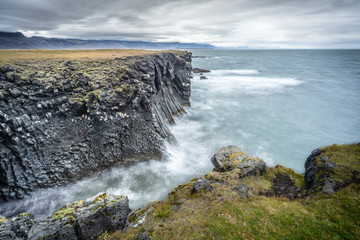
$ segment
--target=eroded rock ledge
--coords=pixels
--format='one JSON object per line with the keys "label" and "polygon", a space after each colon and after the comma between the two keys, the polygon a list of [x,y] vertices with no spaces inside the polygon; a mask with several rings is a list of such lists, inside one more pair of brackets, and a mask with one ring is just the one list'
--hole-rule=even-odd
{"label": "eroded rock ledge", "polygon": [[161,157],[161,149],[164,139],[173,138],[166,124],[174,122],[173,115],[184,112],[183,105],[189,105],[191,64],[191,53],[182,51],[172,51],[140,56],[134,56],[111,59],[63,60],[52,59],[48,60],[18,61],[12,64],[8,64],[0,66],[0,200],[8,200],[22,197],[34,189],[62,185],[91,175],[111,166],[152,159]]}

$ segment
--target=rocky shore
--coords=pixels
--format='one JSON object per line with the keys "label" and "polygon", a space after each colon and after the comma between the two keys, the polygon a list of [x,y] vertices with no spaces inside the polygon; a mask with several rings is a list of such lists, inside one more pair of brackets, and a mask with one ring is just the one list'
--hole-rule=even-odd
{"label": "rocky shore", "polygon": [[[166,124],[174,122],[173,115],[185,112],[183,105],[189,105],[191,66],[191,53],[182,51],[153,52],[138,55],[117,57],[115,52],[105,52],[110,58],[104,58],[101,51],[94,51],[95,57],[62,59],[50,57],[53,51],[32,52],[31,56],[47,53],[49,58],[29,59],[3,63],[0,68],[0,200],[5,201],[23,197],[35,189],[64,185],[94,174],[106,168],[116,165],[161,158],[163,141],[173,138]],[[97,59],[96,54],[103,56]]]}
{"label": "rocky shore", "polygon": [[[306,170],[305,175],[298,174],[290,169],[280,166],[268,168],[261,159],[249,156],[236,146],[228,146],[221,149],[210,159],[214,166],[214,171],[175,188],[164,202],[150,202],[145,207],[133,211],[129,210],[127,197],[100,193],[89,200],[67,204],[52,216],[45,219],[36,219],[30,213],[25,213],[11,219],[2,219],[0,226],[0,239],[93,239],[97,237],[104,239],[204,239],[212,238],[231,239],[247,239],[256,237],[281,238],[332,239],[333,233],[341,238],[354,239],[360,235],[360,229],[357,221],[360,211],[359,199],[360,143],[351,145],[334,145],[314,150],[308,158],[305,165]],[[327,182],[336,183],[330,186]],[[123,230],[112,233],[115,230]],[[346,223],[342,222],[346,218]]]}

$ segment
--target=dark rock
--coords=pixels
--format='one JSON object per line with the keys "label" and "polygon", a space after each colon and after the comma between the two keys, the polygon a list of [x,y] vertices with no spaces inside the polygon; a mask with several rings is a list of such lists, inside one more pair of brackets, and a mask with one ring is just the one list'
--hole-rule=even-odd
{"label": "dark rock", "polygon": [[238,186],[232,189],[232,190],[236,191],[239,195],[241,199],[246,199],[248,198],[248,194],[247,194],[249,190],[249,187],[247,185],[243,184],[239,184]]}
{"label": "dark rock", "polygon": [[197,179],[193,185],[192,192],[191,192],[192,194],[195,193],[203,191],[207,191],[206,192],[211,190],[211,182],[207,180],[204,178],[199,178],[201,179]]}
{"label": "dark rock", "polygon": [[207,77],[205,76],[200,76],[201,81],[202,80],[207,79]]}
{"label": "dark rock", "polygon": [[193,73],[205,73],[212,72],[210,70],[198,68],[193,68],[192,71],[193,69]]}
{"label": "dark rock", "polygon": [[[63,185],[83,178],[115,165],[161,158],[164,139],[173,140],[168,125],[174,123],[173,115],[185,113],[183,106],[190,104],[191,86],[190,82],[191,68],[191,52],[164,52],[153,55],[128,57],[121,60],[94,60],[48,61],[44,62],[38,61],[14,63],[15,67],[0,66],[0,85],[1,93],[7,101],[0,100],[0,139],[4,139],[0,143],[0,202],[19,198],[36,189]],[[92,71],[84,73],[84,69],[92,69]],[[27,96],[25,100],[19,96]],[[26,94],[21,93],[26,88]]]}
{"label": "dark rock", "polygon": [[329,177],[333,174],[334,166],[335,168],[335,163],[331,161],[329,156],[323,156],[323,151],[319,149],[315,149],[310,155],[307,159],[305,163],[305,181],[306,189],[309,194],[321,191],[331,194],[335,193],[341,186],[341,183]]}
{"label": "dark rock", "polygon": [[[274,179],[272,179],[272,190],[266,192],[263,194],[269,197],[271,196],[282,197],[286,197],[292,200],[303,197],[302,196],[302,192],[301,188],[296,187],[293,180],[292,180],[288,174],[284,173],[277,173]],[[264,193],[259,193],[262,194]]]}
{"label": "dark rock", "polygon": [[31,214],[22,214],[5,222],[0,224],[0,233],[1,239],[27,239],[31,240],[46,239],[80,240],[91,239],[95,238],[105,231],[112,231],[124,229],[127,218],[131,210],[129,209],[127,197],[118,196],[110,194],[100,193],[85,203],[83,201],[66,205],[52,216],[44,219],[35,219]]}

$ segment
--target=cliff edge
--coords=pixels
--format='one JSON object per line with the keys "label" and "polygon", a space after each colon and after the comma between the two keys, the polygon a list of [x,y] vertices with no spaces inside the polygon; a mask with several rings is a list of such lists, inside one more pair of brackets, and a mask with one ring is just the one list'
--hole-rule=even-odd
{"label": "cliff edge", "polygon": [[[159,52],[139,50],[53,51],[4,51],[0,53],[11,61],[3,60],[0,71],[0,199],[5,200],[20,198],[34,189],[61,185],[84,178],[111,166],[153,159],[159,159],[162,154],[161,148],[164,140],[173,138],[166,124],[174,122],[173,115],[184,112],[183,105],[189,105],[191,65],[191,53],[182,51],[171,51]],[[17,55],[18,59],[11,58]]]}

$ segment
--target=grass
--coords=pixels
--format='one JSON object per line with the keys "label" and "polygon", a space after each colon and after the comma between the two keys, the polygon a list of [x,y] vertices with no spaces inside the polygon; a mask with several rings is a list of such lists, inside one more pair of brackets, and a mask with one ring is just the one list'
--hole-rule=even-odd
{"label": "grass", "polygon": [[356,172],[360,173],[360,144],[343,145],[333,144],[335,145],[328,146],[321,149],[323,152],[317,159],[317,161],[321,161],[321,156],[329,156],[331,161],[336,163],[333,173],[331,173],[332,178],[341,182],[350,182],[352,178],[352,172]]}
{"label": "grass", "polygon": [[[152,239],[261,239],[360,239],[360,185],[353,183],[334,194],[319,193],[314,195],[292,200],[282,197],[268,197],[259,195],[259,191],[270,190],[272,181],[277,174],[287,174],[294,182],[295,186],[304,190],[304,175],[298,174],[292,170],[279,165],[273,168],[267,168],[267,172],[262,176],[250,176],[239,179],[237,169],[226,172],[213,172],[205,176],[209,180],[217,181],[212,184],[213,189],[209,192],[202,192],[191,194],[192,186],[196,179],[173,190],[165,201],[156,203],[153,212],[149,214],[148,219],[143,224],[136,228],[130,228],[125,234],[120,231],[103,235],[100,239],[134,239],[136,235],[145,231],[151,233]],[[355,164],[360,163],[359,144],[352,145],[334,145],[324,148],[325,155],[329,156],[339,164]],[[240,183],[247,184],[250,188],[248,199],[240,199],[239,195],[231,189]]]}
{"label": "grass", "polygon": [[136,49],[103,49],[99,50],[0,50],[0,64],[16,62],[15,61],[19,60],[28,60],[51,59],[66,59],[70,60],[77,59],[111,59],[124,57],[138,55],[143,55],[154,54],[160,51],[155,51]]}
{"label": "grass", "polygon": [[[360,185],[351,185],[334,195],[318,195],[312,199],[308,198],[294,201],[282,198],[258,196],[247,200],[228,198],[223,202],[211,201],[207,193],[203,193],[195,198],[183,204],[181,211],[171,212],[166,220],[154,216],[140,228],[131,229],[125,234],[118,232],[107,234],[106,239],[133,239],[137,234],[145,230],[152,231],[153,239],[358,239],[360,235],[360,228],[358,224],[360,220]],[[167,202],[163,202],[162,209]]]}

